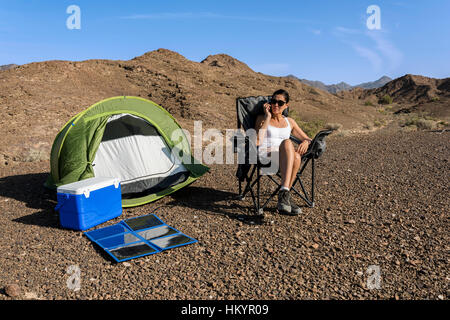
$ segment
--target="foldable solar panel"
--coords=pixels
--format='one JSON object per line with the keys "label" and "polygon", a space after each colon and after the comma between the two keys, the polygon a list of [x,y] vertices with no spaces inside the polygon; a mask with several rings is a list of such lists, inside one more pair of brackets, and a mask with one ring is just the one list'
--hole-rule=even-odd
{"label": "foldable solar panel", "polygon": [[177,247],[187,245],[198,241],[182,233],[176,229],[166,224],[154,214],[144,216],[125,220],[115,225],[110,226],[84,233],[88,238],[99,246],[104,250],[117,262],[122,262],[136,258],[156,253]]}

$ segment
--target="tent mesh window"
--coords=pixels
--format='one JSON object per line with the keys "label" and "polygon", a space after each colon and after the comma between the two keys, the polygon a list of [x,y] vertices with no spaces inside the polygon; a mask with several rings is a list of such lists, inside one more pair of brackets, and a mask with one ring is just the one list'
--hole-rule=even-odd
{"label": "tent mesh window", "polygon": [[189,172],[180,161],[178,157],[173,154],[163,138],[153,126],[145,120],[136,116],[128,114],[118,114],[110,117],[105,129],[102,140],[97,151],[93,165],[95,176],[114,176],[120,178],[121,182],[122,195],[123,199],[141,197],[164,190],[185,181],[189,176]]}

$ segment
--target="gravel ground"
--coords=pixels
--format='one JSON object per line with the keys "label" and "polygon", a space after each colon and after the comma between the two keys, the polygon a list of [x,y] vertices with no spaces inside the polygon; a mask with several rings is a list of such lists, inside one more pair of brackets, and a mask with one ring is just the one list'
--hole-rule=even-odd
{"label": "gravel ground", "polygon": [[[213,165],[211,172],[190,186],[155,203],[125,210],[120,218],[104,223],[101,227],[115,223],[123,219],[155,213],[170,225],[197,239],[198,243],[118,264],[94,245],[80,232],[60,229],[57,215],[51,210],[57,202],[41,187],[48,173],[49,162],[11,164],[0,166],[0,229],[2,240],[0,247],[0,299],[23,299],[449,299],[449,181],[450,133],[381,130],[375,133],[356,136],[331,136],[328,140],[328,149],[317,165],[316,208],[304,208],[301,216],[293,217],[276,214],[276,201],[270,203],[263,224],[251,219],[250,200],[236,201],[237,184],[234,165]],[[70,290],[67,284],[71,277],[67,270],[72,265],[78,265],[80,272],[80,290]],[[371,265],[380,269],[379,288],[368,288],[375,276],[369,272]]]}

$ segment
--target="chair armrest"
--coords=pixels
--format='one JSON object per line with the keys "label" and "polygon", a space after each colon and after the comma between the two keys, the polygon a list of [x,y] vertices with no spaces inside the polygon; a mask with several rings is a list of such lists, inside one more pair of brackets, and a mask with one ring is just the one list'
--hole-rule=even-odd
{"label": "chair armrest", "polygon": [[292,135],[290,136],[290,140],[291,140],[296,143],[299,144],[303,143],[302,142],[301,140],[296,137]]}
{"label": "chair armrest", "polygon": [[312,157],[316,158],[320,157],[325,150],[326,149],[326,145],[325,138],[334,131],[330,130],[323,130],[318,133],[314,138],[310,144],[310,145],[307,151],[304,156],[306,158],[312,158]]}

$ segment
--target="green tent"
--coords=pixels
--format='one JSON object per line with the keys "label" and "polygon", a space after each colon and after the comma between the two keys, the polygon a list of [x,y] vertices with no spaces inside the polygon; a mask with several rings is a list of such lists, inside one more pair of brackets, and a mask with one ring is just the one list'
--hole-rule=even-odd
{"label": "green tent", "polygon": [[188,139],[179,124],[165,109],[151,101],[136,97],[113,97],[99,102],[72,118],[55,137],[51,152],[51,173],[45,184],[48,188],[54,189],[62,185],[94,177],[112,177],[119,178],[121,183],[123,207],[131,207],[149,203],[187,186],[210,170],[193,158]]}

